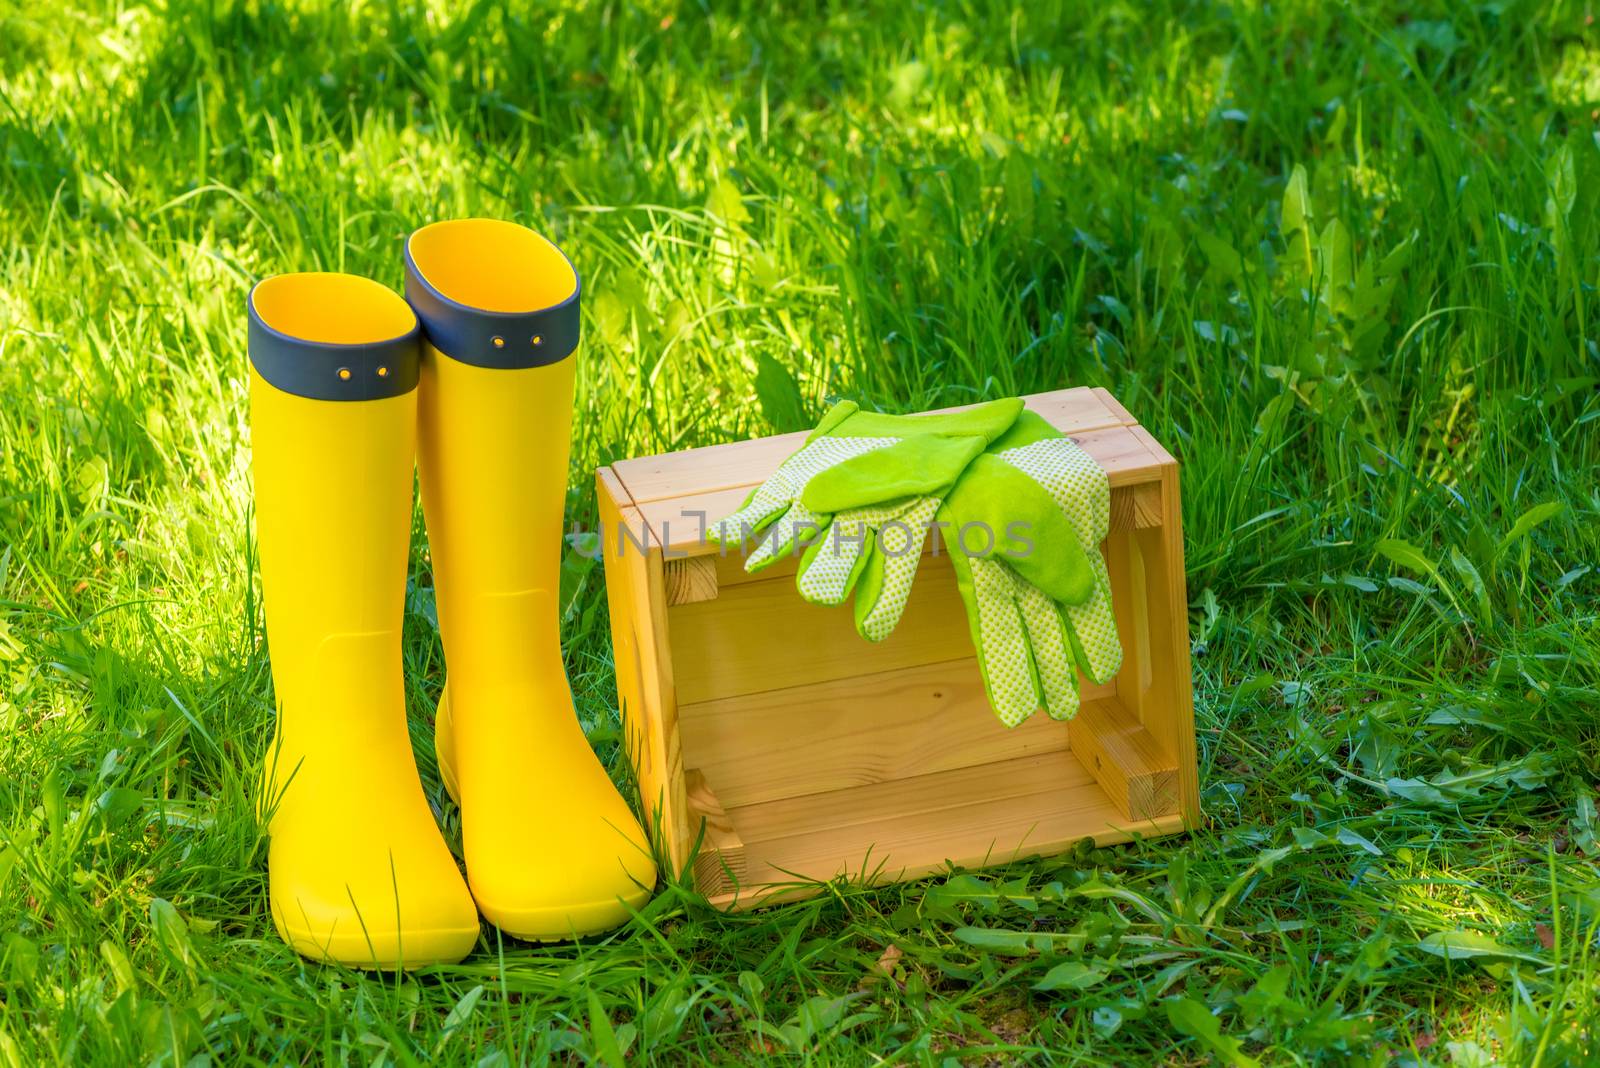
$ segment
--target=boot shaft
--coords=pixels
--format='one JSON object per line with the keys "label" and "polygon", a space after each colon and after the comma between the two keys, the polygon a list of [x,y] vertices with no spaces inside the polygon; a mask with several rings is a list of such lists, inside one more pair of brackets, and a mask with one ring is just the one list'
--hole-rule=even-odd
{"label": "boot shaft", "polygon": [[407,294],[426,325],[419,394],[419,476],[435,577],[438,613],[452,675],[484,680],[528,659],[528,649],[558,650],[557,607],[562,529],[570,453],[579,281],[573,266],[554,245],[523,227],[491,220],[466,220],[425,227],[407,245]]}
{"label": "boot shaft", "polygon": [[[399,296],[371,280],[336,274],[297,274],[266,279],[251,294],[251,433],[257,533],[269,646],[278,703],[291,721],[302,707],[388,706],[401,698],[399,645],[409,541],[416,434],[417,323]],[[351,715],[331,725],[364,733],[376,729],[372,718]]]}

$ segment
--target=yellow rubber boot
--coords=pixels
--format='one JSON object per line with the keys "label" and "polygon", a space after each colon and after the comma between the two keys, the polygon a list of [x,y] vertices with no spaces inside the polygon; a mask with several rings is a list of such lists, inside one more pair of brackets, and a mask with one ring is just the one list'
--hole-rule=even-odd
{"label": "yellow rubber boot", "polygon": [[491,219],[433,224],[413,234],[407,244],[407,296],[424,324],[420,400],[419,470],[449,682],[436,721],[436,743],[444,782],[461,805],[468,880],[481,913],[504,931],[519,938],[548,941],[594,933],[618,925],[652,894],[656,870],[639,824],[591,749],[577,720],[561,655],[557,597],[569,457],[578,320],[578,277],[557,247],[526,228]]}
{"label": "yellow rubber boot", "polygon": [[263,280],[250,295],[251,423],[258,540],[271,664],[278,707],[277,734],[264,779],[263,807],[269,816],[269,904],[284,941],[308,957],[358,966],[397,968],[460,960],[475,946],[480,926],[471,896],[433,817],[417,773],[406,724],[400,640],[413,495],[419,331],[413,312],[399,296],[372,280],[339,274],[291,274]]}

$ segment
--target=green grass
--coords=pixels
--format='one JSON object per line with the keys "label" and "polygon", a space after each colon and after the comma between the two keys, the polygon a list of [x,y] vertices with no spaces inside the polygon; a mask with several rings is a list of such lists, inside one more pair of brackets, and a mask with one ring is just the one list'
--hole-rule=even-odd
{"label": "green grass", "polygon": [[[1600,821],[1593,806],[1600,754],[1600,147],[1600,31],[1581,2],[1377,5],[1148,2],[846,5],[588,5],[511,15],[488,3],[167,0],[166,4],[0,3],[0,1063],[520,1062],[947,1063],[1595,1064],[1600,1044]],[[587,295],[569,514],[593,522],[592,468],[609,460],[789,429],[843,396],[897,412],[1077,384],[1110,387],[1181,459],[1206,828],[1191,835],[873,890],[838,884],[816,900],[728,918],[673,884],[626,930],[576,946],[503,945],[490,927],[470,961],[396,979],[305,963],[273,935],[249,782],[267,747],[272,705],[250,535],[244,296],[270,272],[335,267],[399,284],[401,239],[420,222],[475,212],[521,219],[557,237],[581,267]],[[615,764],[617,731],[602,574],[574,569],[567,652],[584,723]],[[442,660],[421,592],[405,624],[410,714],[426,783],[454,835],[458,817],[438,786],[428,727]],[[413,567],[426,589],[420,518]]]}

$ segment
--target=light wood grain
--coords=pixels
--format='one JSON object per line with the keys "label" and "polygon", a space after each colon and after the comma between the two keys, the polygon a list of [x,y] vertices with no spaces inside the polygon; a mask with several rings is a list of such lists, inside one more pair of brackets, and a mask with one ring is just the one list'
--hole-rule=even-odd
{"label": "light wood grain", "polygon": [[1151,663],[1149,654],[1148,597],[1142,557],[1132,531],[1113,532],[1106,542],[1105,557],[1112,586],[1112,604],[1124,661],[1115,682],[1118,696],[1124,707],[1141,720],[1144,700],[1151,683]]}
{"label": "light wood grain", "polygon": [[819,606],[804,603],[796,594],[792,577],[780,574],[772,578],[722,587],[715,601],[679,605],[670,609],[672,658],[679,702],[685,705],[965,658],[973,651],[952,568],[941,566],[924,568],[918,575],[899,626],[882,642],[867,642],[855,632],[851,605]]}
{"label": "light wood grain", "polygon": [[[680,706],[679,725],[683,746],[716,789],[723,804],[732,807],[888,781],[1068,748],[1068,726],[1039,713],[1012,730],[1000,726],[988,704],[976,660],[972,657]],[[1086,685],[1088,699],[1111,696],[1115,687]]]}
{"label": "light wood grain", "polygon": [[[752,488],[772,473],[766,468],[763,474],[747,484],[700,489],[639,502],[638,508],[656,538],[672,556],[721,555],[722,549],[705,541],[706,527],[737,511]],[[1148,491],[1135,494],[1135,500],[1122,505],[1125,490],[1159,483],[1160,471],[1143,440],[1128,427],[1118,425],[1072,434],[1071,437],[1106,470],[1112,492],[1113,514],[1126,522],[1160,523],[1160,493]],[[780,439],[763,439],[741,445],[753,446]]]}
{"label": "light wood grain", "polygon": [[[675,453],[619,461],[612,465],[634,504],[641,506],[665,498],[684,498],[736,487],[749,488],[765,480],[780,463],[803,445],[807,432],[794,433],[688,450]],[[1075,388],[1026,397],[1027,407],[1043,416],[1064,433],[1070,434],[1123,424],[1123,413],[1112,413],[1098,392],[1088,388]],[[967,405],[938,410],[942,412],[959,411],[973,406]]]}
{"label": "light wood grain", "polygon": [[1170,457],[1162,469],[1163,507],[1167,519],[1161,528],[1134,532],[1142,558],[1149,597],[1149,655],[1152,665],[1151,681],[1141,713],[1144,724],[1174,759],[1179,772],[1179,800],[1182,813],[1190,826],[1199,826],[1200,807],[1188,624],[1188,599],[1185,574],[1178,466]]}
{"label": "light wood grain", "polygon": [[796,879],[828,880],[842,875],[874,884],[918,877],[948,866],[977,867],[1029,856],[1059,853],[1085,837],[1100,842],[1125,841],[1134,834],[1161,834],[1175,829],[1176,816],[1132,823],[1118,811],[1083,765],[1069,752],[1053,752],[875,785],[736,809],[729,813],[740,833],[748,859],[748,884],[717,900],[722,906],[747,907],[782,891]]}

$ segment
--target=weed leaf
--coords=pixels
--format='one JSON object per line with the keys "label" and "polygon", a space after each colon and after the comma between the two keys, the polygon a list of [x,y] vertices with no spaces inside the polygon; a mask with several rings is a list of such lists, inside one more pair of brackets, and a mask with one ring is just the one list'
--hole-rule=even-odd
{"label": "weed leaf", "polygon": [[1041,980],[1034,984],[1033,989],[1043,991],[1070,990],[1085,990],[1099,984],[1109,974],[1106,969],[1087,965],[1076,961],[1066,961],[1052,967]]}
{"label": "weed leaf", "polygon": [[1537,956],[1505,947],[1487,935],[1467,930],[1453,930],[1428,935],[1419,941],[1418,947],[1427,953],[1450,960],[1495,959],[1519,960],[1541,965],[1547,962]]}
{"label": "weed leaf", "polygon": [[1223,1034],[1218,1020],[1203,1003],[1188,997],[1176,997],[1165,1002],[1169,1022],[1178,1032],[1193,1038],[1224,1062],[1240,1068],[1254,1068],[1259,1062],[1243,1052],[1239,1040]]}

